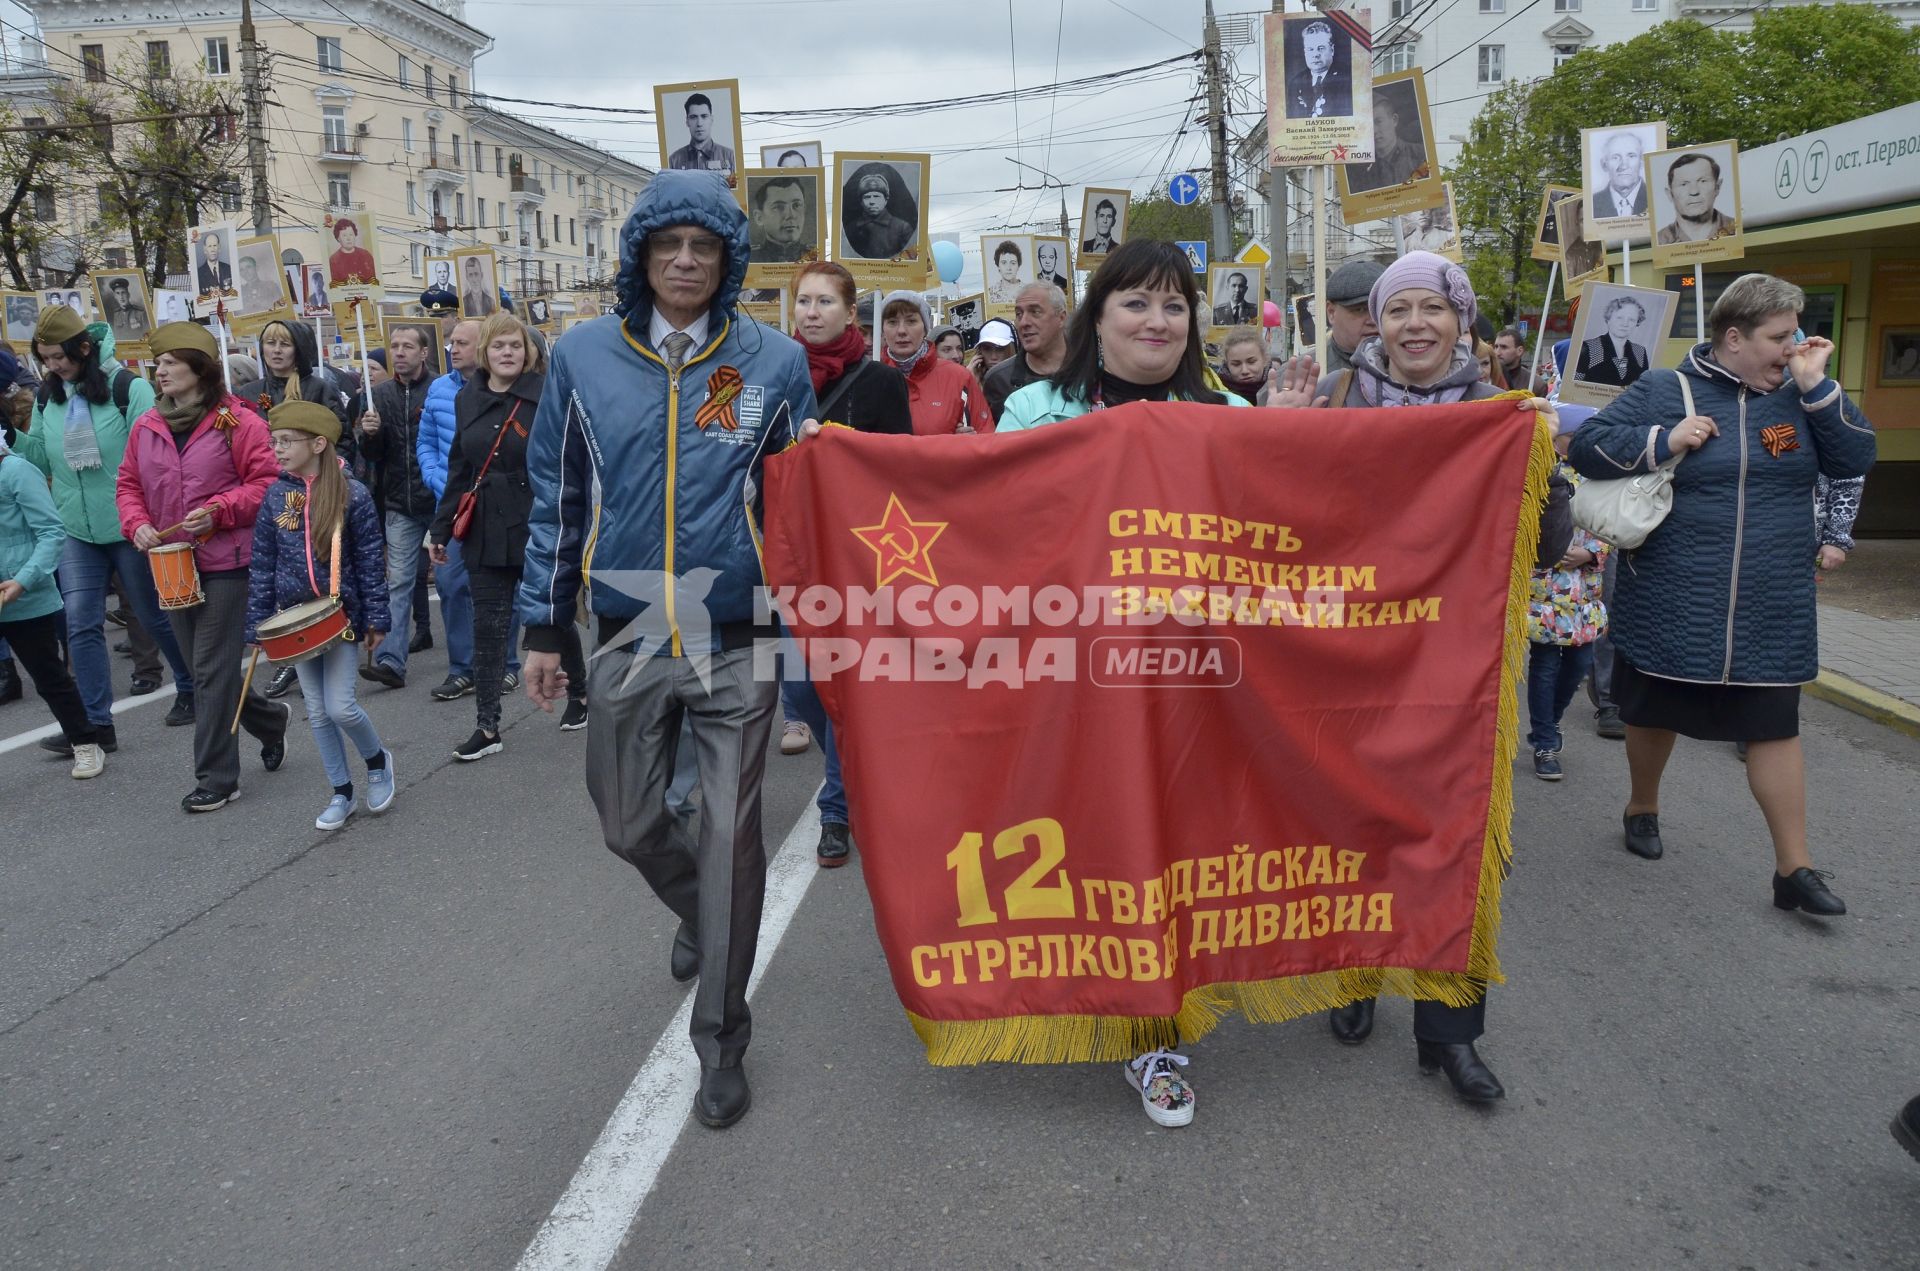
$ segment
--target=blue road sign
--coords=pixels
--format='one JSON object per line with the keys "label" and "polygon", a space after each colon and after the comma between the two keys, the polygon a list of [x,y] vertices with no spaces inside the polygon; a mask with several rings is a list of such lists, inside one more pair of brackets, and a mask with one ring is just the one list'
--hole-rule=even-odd
{"label": "blue road sign", "polygon": [[1194,273],[1204,275],[1208,267],[1208,243],[1203,240],[1176,240],[1175,245],[1187,255]]}
{"label": "blue road sign", "polygon": [[1197,202],[1200,192],[1200,186],[1197,178],[1190,174],[1183,173],[1173,177],[1169,184],[1169,195],[1176,205],[1186,206]]}

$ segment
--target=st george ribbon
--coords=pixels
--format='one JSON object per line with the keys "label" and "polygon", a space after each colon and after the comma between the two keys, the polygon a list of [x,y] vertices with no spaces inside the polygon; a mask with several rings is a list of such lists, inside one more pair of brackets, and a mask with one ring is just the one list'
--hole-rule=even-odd
{"label": "st george ribbon", "polygon": [[832,719],[879,934],[898,995],[933,1064],[1114,1060],[1203,1035],[1230,1011],[1276,1022],[1380,993],[1466,1004],[1498,980],[1499,893],[1511,859],[1511,792],[1527,586],[1552,456],[1547,427],[1509,399],[1404,409],[1286,411],[1138,402],[1032,431],[987,436],[890,437],[833,428],[769,461],[765,559],[776,608],[799,642]]}

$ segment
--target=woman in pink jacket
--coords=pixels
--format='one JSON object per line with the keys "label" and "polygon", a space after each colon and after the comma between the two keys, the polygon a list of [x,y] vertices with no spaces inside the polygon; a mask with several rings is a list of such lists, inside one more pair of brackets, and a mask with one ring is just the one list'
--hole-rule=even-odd
{"label": "woman in pink jacket", "polygon": [[[194,676],[196,788],[181,801],[186,812],[212,812],[239,796],[239,747],[229,728],[240,699],[253,528],[264,494],[278,476],[267,425],[252,408],[227,390],[213,334],[192,322],[171,322],[156,328],[148,343],[155,356],[156,405],[134,421],[115,491],[123,534],[145,553],[166,543],[192,542],[204,603],[169,611],[170,621]],[[240,722],[262,744],[261,759],[269,772],[283,762],[290,709],[249,691]]]}

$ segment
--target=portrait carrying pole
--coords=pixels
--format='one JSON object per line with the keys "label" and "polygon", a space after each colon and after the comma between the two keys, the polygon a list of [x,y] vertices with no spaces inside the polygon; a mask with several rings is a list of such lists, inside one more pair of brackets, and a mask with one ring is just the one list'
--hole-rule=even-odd
{"label": "portrait carrying pole", "polygon": [[1696,342],[1708,339],[1705,314],[1703,264],[1695,261],[1694,268],[1694,292],[1696,315]]}
{"label": "portrait carrying pole", "polygon": [[1622,238],[1621,243],[1622,265],[1623,275],[1621,280],[1623,285],[1631,286],[1631,263],[1630,240]]}
{"label": "portrait carrying pole", "polygon": [[1325,366],[1328,325],[1324,317],[1325,303],[1323,297],[1327,281],[1327,272],[1325,255],[1326,239],[1326,192],[1330,183],[1331,165],[1315,165],[1311,170],[1311,195],[1313,206],[1313,263],[1314,303],[1322,309],[1322,315],[1315,327],[1315,362],[1321,366]]}
{"label": "portrait carrying pole", "polygon": [[1550,261],[1550,273],[1544,296],[1539,328],[1536,337],[1529,380],[1530,384],[1537,382],[1539,366],[1542,348],[1545,344],[1548,330],[1547,324],[1558,275],[1559,261]]}

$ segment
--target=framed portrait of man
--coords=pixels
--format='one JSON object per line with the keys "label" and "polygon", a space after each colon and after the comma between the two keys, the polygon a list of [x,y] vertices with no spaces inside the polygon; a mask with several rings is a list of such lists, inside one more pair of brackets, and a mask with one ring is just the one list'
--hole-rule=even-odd
{"label": "framed portrait of man", "polygon": [[1442,201],[1437,205],[1401,214],[1396,219],[1398,231],[1406,251],[1427,251],[1442,255],[1457,262],[1463,259],[1462,249],[1454,206],[1451,182],[1442,182]]}
{"label": "framed portrait of man", "polygon": [[359,295],[378,300],[378,289],[383,286],[374,247],[377,237],[373,216],[364,210],[349,214],[327,213],[323,219],[323,231],[327,240],[327,284],[335,300]]}
{"label": "framed portrait of man", "polygon": [[1013,314],[1019,291],[1034,280],[1034,239],[1025,235],[996,234],[981,237],[980,244],[986,300],[984,318],[1009,317]]}
{"label": "framed portrait of man", "polygon": [[1666,123],[1658,121],[1581,130],[1585,216],[1583,230],[1586,237],[1597,242],[1643,241],[1651,237],[1651,201],[1644,156],[1666,147]]}
{"label": "framed portrait of man", "polygon": [[302,266],[303,274],[300,308],[303,318],[315,318],[327,316],[330,312],[332,303],[326,265],[317,263],[310,263]]}
{"label": "framed portrait of man", "polygon": [[821,169],[759,168],[745,170],[744,179],[751,253],[746,277],[747,286],[784,286],[803,264],[825,258],[825,228],[822,214],[825,174]]}
{"label": "framed portrait of man", "polygon": [[760,147],[760,167],[765,168],[787,168],[824,169],[822,142],[815,140],[764,145]]}
{"label": "framed portrait of man", "polygon": [[1077,268],[1090,270],[1098,267],[1115,248],[1125,241],[1131,193],[1125,189],[1088,187],[1083,190]]}
{"label": "framed portrait of man", "polygon": [[214,305],[222,300],[237,301],[235,249],[238,238],[236,222],[226,221],[188,228],[188,258],[194,283],[196,307],[200,317],[212,313]]}
{"label": "framed portrait of man", "polygon": [[84,317],[89,316],[90,311],[83,291],[76,288],[54,288],[45,292],[42,299],[42,309],[53,306],[61,306],[70,308]]}
{"label": "framed portrait of man", "polygon": [[1554,203],[1560,242],[1562,280],[1565,294],[1571,297],[1582,283],[1593,278],[1604,276],[1607,268],[1604,244],[1587,238],[1584,232],[1586,200],[1582,192],[1562,196]]}
{"label": "framed portrait of man", "polygon": [[499,308],[498,266],[495,252],[489,247],[457,249],[451,253],[460,315],[464,318],[485,318]]}
{"label": "framed portrait of man", "polygon": [[1602,408],[1648,371],[1662,335],[1669,329],[1678,296],[1671,292],[1595,281],[1587,283],[1582,290],[1579,317],[1570,343],[1567,378],[1559,394],[1562,401]]}
{"label": "framed portrait of man", "polygon": [[970,348],[974,345],[983,322],[984,292],[956,297],[945,305],[944,322],[962,333],[964,346]]}
{"label": "framed portrait of man", "polygon": [[1530,255],[1535,260],[1550,263],[1561,259],[1561,245],[1558,205],[1559,201],[1569,196],[1579,196],[1582,192],[1578,187],[1559,185],[1547,185],[1543,191],[1536,219],[1536,227]]}
{"label": "framed portrait of man", "polygon": [[91,279],[99,312],[113,334],[117,348],[124,350],[143,347],[155,325],[154,312],[144,273],[137,269],[95,270]]}
{"label": "framed portrait of man", "polygon": [[22,352],[28,349],[37,323],[41,304],[40,297],[30,292],[9,290],[0,293],[0,305],[4,305],[4,338]]}
{"label": "framed portrait of man", "polygon": [[291,297],[284,284],[278,244],[274,234],[241,238],[236,247],[237,286],[240,294],[231,311],[243,333],[249,333],[273,317],[291,317],[293,308]]}
{"label": "framed portrait of man", "polygon": [[1071,263],[1073,259],[1070,240],[1061,236],[1034,236],[1034,276],[1036,281],[1052,282],[1066,295],[1070,305],[1074,294],[1074,270]]}
{"label": "framed portrait of man", "polygon": [[1436,205],[1443,199],[1423,72],[1415,69],[1377,77],[1372,83],[1370,104],[1373,120],[1373,159],[1337,165],[1338,193],[1344,218],[1349,224],[1394,216]]}
{"label": "framed portrait of man", "polygon": [[1270,159],[1273,166],[1295,166],[1331,162],[1364,162],[1374,158],[1370,10],[1331,10],[1295,14],[1272,13],[1266,17],[1264,39]]}
{"label": "framed portrait of man", "polygon": [[863,286],[918,286],[924,279],[929,258],[927,222],[931,156],[924,154],[862,152],[836,153],[834,183],[838,196],[834,253]]}
{"label": "framed portrait of man", "polygon": [[1645,184],[1651,193],[1654,232],[1652,256],[1656,268],[1744,257],[1743,227],[1740,207],[1737,141],[1727,140],[1707,144],[1648,152],[1645,156]]}
{"label": "framed portrait of man", "polygon": [[431,255],[424,257],[423,268],[425,283],[422,291],[432,291],[436,290],[457,293],[455,274],[455,263],[450,255]]}
{"label": "framed portrait of man", "polygon": [[1218,331],[1241,325],[1259,325],[1262,311],[1262,268],[1250,264],[1229,262],[1212,264],[1208,272],[1206,297],[1211,329]]}
{"label": "framed portrait of man", "polygon": [[154,316],[156,325],[177,321],[191,320],[194,295],[186,290],[155,289],[152,294]]}
{"label": "framed portrait of man", "polygon": [[742,149],[738,80],[717,80],[656,86],[654,92],[662,167],[674,170],[703,170],[723,173],[737,192]]}

